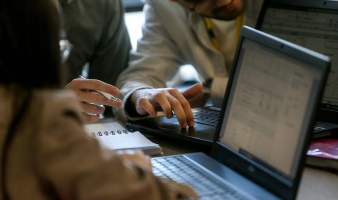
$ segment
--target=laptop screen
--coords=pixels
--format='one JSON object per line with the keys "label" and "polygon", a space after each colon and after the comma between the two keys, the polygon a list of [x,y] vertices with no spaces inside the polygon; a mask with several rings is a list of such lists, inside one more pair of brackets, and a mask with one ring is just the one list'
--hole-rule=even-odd
{"label": "laptop screen", "polygon": [[313,105],[314,88],[319,87],[320,81],[320,71],[316,68],[304,62],[298,60],[285,54],[269,48],[246,38],[244,38],[242,43],[230,92],[229,97],[220,131],[219,141],[223,144],[249,159],[257,164],[289,181],[293,181],[295,177],[306,133],[304,124],[308,126],[310,118],[307,109],[309,105]]}
{"label": "laptop screen", "polygon": [[331,72],[329,75],[320,108],[333,111],[338,111],[338,10],[319,9],[299,7],[290,6],[273,4],[274,5],[268,5],[265,15],[262,22],[260,30],[267,33],[288,41],[299,45],[330,57],[332,62],[331,67]]}

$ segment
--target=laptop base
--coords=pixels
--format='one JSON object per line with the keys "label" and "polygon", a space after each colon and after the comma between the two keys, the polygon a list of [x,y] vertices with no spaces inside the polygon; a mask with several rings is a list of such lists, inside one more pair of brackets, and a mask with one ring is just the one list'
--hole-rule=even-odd
{"label": "laptop base", "polygon": [[[189,185],[193,186],[196,191],[202,200],[206,199],[223,199],[219,197],[227,198],[227,186],[232,189],[239,188],[238,197],[234,199],[257,199],[262,200],[267,199],[271,200],[280,199],[248,179],[229,168],[219,163],[210,157],[202,153],[193,153],[191,154],[186,154],[171,156],[152,158],[153,168],[154,174],[160,176],[168,177],[179,182],[184,183],[185,179],[181,177],[187,174],[194,176],[194,179],[199,179],[203,183],[203,177],[208,177],[208,181],[213,181],[207,185],[211,187],[214,182],[216,188],[209,188],[208,190],[208,186],[203,187],[203,185],[196,184],[191,184],[187,179]],[[185,165],[190,165],[192,166],[185,169],[171,171],[171,169],[180,169],[178,168],[174,168],[169,165],[176,165],[180,166],[180,159],[187,163]],[[220,185],[224,184],[226,189],[221,189]]]}

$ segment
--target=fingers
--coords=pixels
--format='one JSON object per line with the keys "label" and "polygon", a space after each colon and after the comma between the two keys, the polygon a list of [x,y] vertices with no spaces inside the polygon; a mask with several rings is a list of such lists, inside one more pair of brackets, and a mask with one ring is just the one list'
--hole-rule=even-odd
{"label": "fingers", "polygon": [[139,114],[143,115],[147,113],[151,115],[153,117],[157,116],[157,112],[156,110],[150,102],[145,98],[141,98],[139,101],[139,105],[138,105],[136,110]]}
{"label": "fingers", "polygon": [[90,79],[74,79],[65,87],[67,88],[77,90],[85,90],[83,89],[89,90],[93,90],[102,91],[110,94],[116,96],[120,94],[120,93],[119,89],[111,85],[98,80]]}
{"label": "fingers", "polygon": [[83,118],[86,123],[92,123],[98,121],[100,117],[97,113],[97,115],[93,114],[93,115],[91,114],[83,113]]}
{"label": "fingers", "polygon": [[[152,116],[156,116],[156,110],[162,109],[167,118],[172,118],[173,114],[172,111],[174,111],[177,119],[181,127],[184,128],[188,126],[194,126],[194,120],[190,105],[185,96],[176,89],[170,89],[164,88],[166,89],[147,89],[136,91],[132,96],[133,102],[135,102],[136,108],[137,113],[141,115],[148,113]],[[202,84],[198,84],[193,86],[183,93],[188,97],[194,97],[196,92],[198,95],[202,89]]]}
{"label": "fingers", "polygon": [[89,104],[84,102],[82,102],[81,105],[82,109],[81,111],[85,113],[96,114],[103,114],[105,110],[105,107],[102,105]]}
{"label": "fingers", "polygon": [[[172,110],[174,110],[177,119],[181,127],[183,128],[187,127],[189,121],[189,126],[192,125],[193,127],[194,123],[192,112],[189,104],[187,101],[177,89],[172,89],[170,90],[169,90],[157,93],[155,97],[155,102],[157,102],[163,110],[167,118],[172,118],[173,115]],[[188,120],[187,118],[188,115]]]}
{"label": "fingers", "polygon": [[[193,114],[189,103],[185,97],[177,90],[170,90],[169,93],[179,101],[179,104],[177,105],[177,109],[174,108],[175,113],[180,123],[180,119],[184,124],[184,118],[186,122],[191,128],[195,124]],[[175,105],[176,104],[178,103],[174,101]],[[173,103],[170,104],[173,105]],[[180,113],[177,113],[178,112]]]}
{"label": "fingers", "polygon": [[160,106],[165,114],[167,118],[172,118],[173,116],[172,110],[173,110],[172,106],[168,100],[171,96],[172,95],[165,94],[161,92],[156,94],[155,98],[157,102]]}
{"label": "fingers", "polygon": [[73,91],[75,92],[77,96],[80,101],[85,102],[97,104],[106,105],[114,107],[118,107],[122,106],[122,102],[119,98],[118,101],[118,102],[113,101],[107,98],[101,94],[93,92],[89,92],[78,90]]}
{"label": "fingers", "polygon": [[102,105],[96,105],[90,104],[83,102],[81,104],[81,111],[83,114],[83,118],[86,123],[92,123],[98,121],[100,117],[99,114],[103,114],[105,109],[106,108]]}
{"label": "fingers", "polygon": [[189,88],[182,93],[182,94],[186,99],[190,99],[194,97],[200,93],[202,92],[203,88],[202,84],[198,83],[194,85]]}

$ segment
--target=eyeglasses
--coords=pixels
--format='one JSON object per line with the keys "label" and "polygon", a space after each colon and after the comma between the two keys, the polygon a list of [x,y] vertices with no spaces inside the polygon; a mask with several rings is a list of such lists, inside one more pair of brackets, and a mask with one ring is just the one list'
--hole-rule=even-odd
{"label": "eyeglasses", "polygon": [[72,48],[74,46],[67,40],[63,39],[59,41],[60,48],[61,60],[62,63],[65,63],[69,56]]}

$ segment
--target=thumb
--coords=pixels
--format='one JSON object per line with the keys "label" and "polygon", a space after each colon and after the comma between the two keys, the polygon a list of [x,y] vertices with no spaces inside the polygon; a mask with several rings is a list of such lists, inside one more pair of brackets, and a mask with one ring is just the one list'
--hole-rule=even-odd
{"label": "thumb", "polygon": [[190,99],[194,97],[200,93],[202,92],[203,88],[202,84],[198,83],[194,85],[189,88],[183,92],[182,91],[182,95],[187,99]]}

